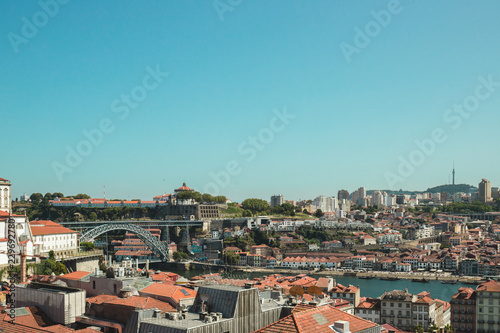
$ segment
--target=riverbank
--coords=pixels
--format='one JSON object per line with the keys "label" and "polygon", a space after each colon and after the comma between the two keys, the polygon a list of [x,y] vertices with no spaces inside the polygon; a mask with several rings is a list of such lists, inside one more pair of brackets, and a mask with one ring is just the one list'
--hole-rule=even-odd
{"label": "riverbank", "polygon": [[237,269],[238,271],[242,271],[246,273],[250,273],[255,272],[272,274],[293,275],[303,274],[310,275],[335,276],[341,276],[362,278],[389,278],[406,279],[410,280],[415,279],[423,279],[431,281],[437,281],[452,282],[456,281],[469,284],[478,284],[483,278],[475,276],[467,277],[461,277],[453,275],[449,273],[413,272],[408,273],[400,272],[392,272],[376,271],[353,273],[334,270],[327,270],[323,271],[315,270],[304,270],[282,269],[274,269],[255,267],[242,267]]}

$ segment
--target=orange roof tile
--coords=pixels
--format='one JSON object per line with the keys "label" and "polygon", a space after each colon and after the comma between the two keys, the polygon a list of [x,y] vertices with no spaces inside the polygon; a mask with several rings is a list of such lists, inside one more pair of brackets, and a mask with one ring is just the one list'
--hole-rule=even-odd
{"label": "orange roof tile", "polygon": [[81,271],[74,271],[74,272],[63,275],[58,278],[72,280],[79,280],[88,275],[92,273],[89,272]]}

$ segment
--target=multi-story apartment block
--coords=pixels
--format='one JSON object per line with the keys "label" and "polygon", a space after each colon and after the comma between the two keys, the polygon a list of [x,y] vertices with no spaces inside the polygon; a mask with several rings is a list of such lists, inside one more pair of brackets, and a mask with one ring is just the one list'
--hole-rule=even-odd
{"label": "multi-story apartment block", "polygon": [[482,180],[479,184],[478,196],[478,200],[484,203],[489,202],[492,200],[491,193],[491,185],[490,181],[486,179],[482,179]]}
{"label": "multi-story apartment block", "polygon": [[476,332],[476,292],[471,288],[462,287],[464,288],[459,288],[458,292],[452,296],[451,305],[451,326],[455,329],[455,333],[461,333]]}
{"label": "multi-story apartment block", "polygon": [[284,196],[280,194],[281,195],[275,195],[271,196],[271,207],[274,207],[282,205],[284,202]]}
{"label": "multi-story apartment block", "polygon": [[346,286],[341,285],[343,284],[336,284],[334,288],[333,288],[329,291],[330,295],[330,297],[336,299],[340,299],[349,301],[349,303],[355,306],[355,307],[359,305],[360,299],[360,289],[352,285]]}
{"label": "multi-story apartment block", "polygon": [[432,325],[436,324],[437,305],[439,305],[439,309],[441,310],[441,318],[442,316],[442,307],[440,303],[426,295],[420,298],[413,304],[412,311],[413,325],[419,325],[425,328]]}
{"label": "multi-story apartment block", "polygon": [[376,323],[380,324],[381,301],[380,299],[376,299],[365,297],[361,297],[359,304],[355,307],[354,314],[359,317]]}
{"label": "multi-story apartment block", "polygon": [[500,284],[494,280],[490,280],[479,285],[476,290],[477,307],[476,316],[477,320],[476,327],[478,333],[494,332],[496,333],[500,332]]}
{"label": "multi-story apartment block", "polygon": [[395,290],[384,293],[381,297],[381,323],[383,324],[387,323],[406,331],[412,331],[414,327],[412,319],[412,304],[417,300],[417,296],[410,293],[409,294],[407,288],[405,291]]}

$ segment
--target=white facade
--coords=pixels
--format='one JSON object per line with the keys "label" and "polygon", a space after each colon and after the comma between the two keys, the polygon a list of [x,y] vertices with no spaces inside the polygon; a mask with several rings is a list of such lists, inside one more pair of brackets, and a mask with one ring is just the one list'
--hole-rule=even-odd
{"label": "white facade", "polygon": [[10,212],[11,210],[11,185],[10,181],[6,180],[7,179],[0,178],[0,210],[4,211],[5,212]]}
{"label": "white facade", "polygon": [[56,258],[72,256],[77,252],[78,248],[77,232],[62,226],[52,221],[31,221],[30,226],[33,234],[34,248],[36,254],[44,255],[47,256],[50,251],[54,251]]}
{"label": "white facade", "polygon": [[20,246],[23,246],[23,252],[29,255],[33,255],[33,247],[32,236],[26,216],[16,215],[11,215],[10,217],[14,222],[10,224],[8,223],[9,215],[3,211],[0,211],[0,265],[4,265],[8,264],[9,259],[7,254],[9,246],[9,231],[11,235],[15,230],[15,237],[13,241],[16,264],[19,262],[19,255],[21,252]]}
{"label": "white facade", "polygon": [[335,212],[338,206],[338,202],[335,197],[319,196],[315,199],[314,203],[316,206],[324,212]]}
{"label": "white facade", "polygon": [[372,205],[375,206],[381,206],[384,204],[384,200],[383,195],[380,191],[374,191],[372,194]]}

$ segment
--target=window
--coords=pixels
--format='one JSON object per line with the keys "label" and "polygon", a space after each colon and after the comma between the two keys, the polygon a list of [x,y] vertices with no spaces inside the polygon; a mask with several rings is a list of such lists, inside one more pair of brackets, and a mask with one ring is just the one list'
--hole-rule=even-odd
{"label": "window", "polygon": [[93,289],[96,289],[96,283],[97,282],[93,281]]}

